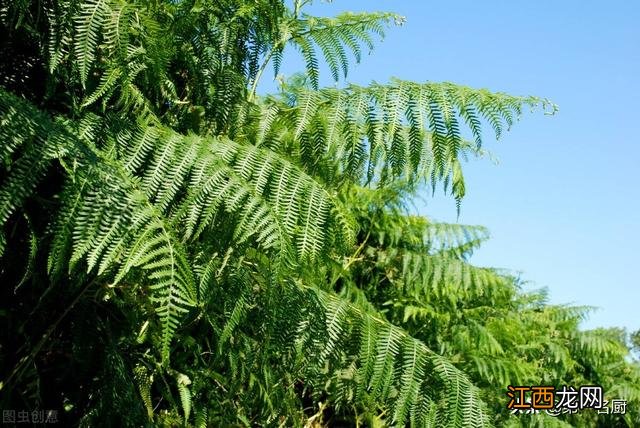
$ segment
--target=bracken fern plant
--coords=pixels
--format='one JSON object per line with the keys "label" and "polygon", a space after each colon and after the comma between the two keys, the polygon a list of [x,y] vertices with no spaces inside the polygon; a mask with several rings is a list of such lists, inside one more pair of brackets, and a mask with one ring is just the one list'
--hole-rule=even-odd
{"label": "bracken fern plant", "polygon": [[[637,425],[640,394],[638,365],[630,358],[624,330],[579,331],[578,326],[588,309],[548,305],[543,292],[523,293],[520,279],[507,272],[470,265],[468,256],[489,236],[483,227],[442,224],[411,213],[406,203],[426,186],[442,186],[460,203],[465,193],[462,161],[482,153],[482,128],[490,127],[498,138],[528,108],[554,112],[555,106],[542,98],[513,96],[446,83],[391,81],[387,84],[320,88],[318,74],[323,62],[336,82],[393,26],[405,19],[392,13],[345,13],[329,19],[304,13],[309,1],[243,0],[0,0],[0,264],[2,336],[0,379],[2,409],[57,409],[64,424],[86,426],[378,426],[473,427],[538,424],[625,426]],[[601,420],[589,415],[513,419],[506,410],[504,392],[508,384],[596,383],[629,400],[631,412]],[[259,79],[271,69],[277,75],[286,52],[298,52],[305,61],[304,74],[283,83],[278,94],[260,95]]]}

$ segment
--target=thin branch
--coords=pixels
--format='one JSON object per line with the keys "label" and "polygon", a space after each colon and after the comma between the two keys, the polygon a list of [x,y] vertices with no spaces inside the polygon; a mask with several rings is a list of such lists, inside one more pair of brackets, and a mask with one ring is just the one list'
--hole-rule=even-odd
{"label": "thin branch", "polygon": [[[253,80],[251,89],[249,95],[249,101],[253,101],[255,98],[258,84],[264,71],[274,54],[280,43],[277,43],[269,52],[266,56],[263,62],[258,70],[254,79]],[[284,43],[286,43],[287,39]]]}

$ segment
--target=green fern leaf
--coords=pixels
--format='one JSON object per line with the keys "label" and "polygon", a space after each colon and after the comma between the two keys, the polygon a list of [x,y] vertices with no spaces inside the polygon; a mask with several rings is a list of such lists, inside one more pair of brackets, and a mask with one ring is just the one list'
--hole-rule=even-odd
{"label": "green fern leaf", "polygon": [[74,18],[76,33],[74,47],[76,56],[78,60],[78,67],[82,84],[85,85],[87,80],[90,69],[95,59],[95,52],[100,36],[100,32],[109,12],[109,8],[105,0],[86,0],[81,5],[79,12]]}

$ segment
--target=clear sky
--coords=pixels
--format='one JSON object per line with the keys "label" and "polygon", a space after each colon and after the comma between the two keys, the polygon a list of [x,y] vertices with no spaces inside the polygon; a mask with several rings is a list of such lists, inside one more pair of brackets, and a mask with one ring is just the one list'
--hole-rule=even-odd
{"label": "clear sky", "polygon": [[[549,98],[561,108],[553,118],[540,113],[526,114],[498,143],[487,134],[484,147],[500,160],[498,166],[487,160],[473,160],[466,164],[467,195],[462,204],[460,223],[486,225],[493,236],[472,258],[474,264],[520,270],[524,279],[532,281],[532,288],[548,287],[551,302],[599,306],[583,326],[623,326],[631,330],[640,329],[640,283],[636,270],[640,265],[640,41],[640,2],[627,0],[574,0],[500,1],[336,0],[332,3],[317,1],[307,12],[327,17],[342,11],[394,11],[406,17],[405,26],[388,28],[386,39],[349,72],[348,81],[356,83],[385,82],[392,76],[415,81],[446,81],[518,95],[535,95]],[[456,222],[455,201],[437,194],[418,203],[419,211],[438,220]],[[285,75],[304,70],[301,61],[289,60],[282,69]],[[329,72],[321,74],[321,84],[333,85]]]}

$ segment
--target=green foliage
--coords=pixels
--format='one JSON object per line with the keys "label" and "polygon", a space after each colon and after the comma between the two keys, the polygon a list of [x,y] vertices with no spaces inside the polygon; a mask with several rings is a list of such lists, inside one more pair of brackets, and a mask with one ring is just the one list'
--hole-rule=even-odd
{"label": "green foliage", "polygon": [[[397,179],[415,181],[425,179],[433,185],[443,179],[446,188],[450,182],[452,192],[458,202],[464,197],[464,181],[460,164],[460,156],[480,149],[482,142],[480,124],[484,120],[492,126],[497,137],[521,114],[523,106],[535,107],[539,104],[554,111],[555,107],[547,101],[534,97],[518,97],[444,83],[419,84],[395,79],[388,85],[373,84],[367,87],[350,85],[343,89],[311,90],[295,86],[288,86],[285,99],[270,97],[265,100],[265,113],[256,133],[255,144],[274,146],[288,143],[282,139],[291,137],[281,129],[293,130],[293,147],[307,167],[315,171],[320,165],[329,164],[331,171],[359,183],[378,182],[380,186]],[[475,146],[463,140],[461,122],[467,124],[475,140]]]}
{"label": "green foliage", "polygon": [[[314,89],[318,90],[319,66],[317,58],[316,47],[321,51],[335,81],[339,81],[341,73],[345,79],[348,73],[349,64],[347,50],[351,51],[358,63],[361,59],[363,44],[371,51],[374,45],[372,33],[384,38],[384,24],[392,20],[399,25],[403,22],[403,18],[395,14],[389,13],[351,13],[347,12],[332,18],[315,17],[304,14],[299,18],[291,20],[287,28],[283,42],[287,41],[297,47],[305,60],[306,70],[312,85]],[[275,48],[281,50],[282,43]],[[277,64],[274,72],[278,72]]]}
{"label": "green foliage", "polygon": [[[640,368],[630,357],[626,333],[616,330],[583,331],[578,328],[588,309],[549,305],[542,292],[523,292],[519,279],[502,270],[472,266],[468,258],[489,235],[483,227],[441,224],[411,213],[406,206],[424,185],[443,185],[460,202],[465,192],[462,163],[467,155],[481,155],[482,128],[489,125],[497,138],[516,121],[525,107],[556,111],[549,101],[462,87],[451,83],[417,83],[394,79],[388,84],[318,88],[322,58],[335,80],[347,76],[351,54],[358,63],[390,23],[401,24],[404,18],[388,13],[341,14],[333,18],[312,17],[302,12],[308,1],[282,1],[0,0],[0,72],[0,275],[3,323],[0,378],[2,408],[63,408],[62,423],[75,425],[298,426],[340,425],[453,427],[557,423],[574,426],[638,425]],[[629,414],[598,421],[593,414],[515,419],[504,409],[507,384],[601,384],[612,397],[629,399]],[[257,96],[258,81],[270,63],[277,75],[287,45],[298,49],[306,63],[306,76],[287,81],[278,95]]]}

